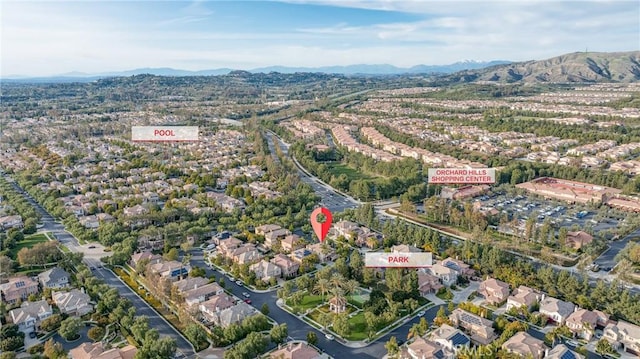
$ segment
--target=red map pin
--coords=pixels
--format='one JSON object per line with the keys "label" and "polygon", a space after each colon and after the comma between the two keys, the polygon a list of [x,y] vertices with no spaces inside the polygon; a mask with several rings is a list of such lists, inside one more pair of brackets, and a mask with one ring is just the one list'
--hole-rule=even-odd
{"label": "red map pin", "polygon": [[[332,222],[332,215],[330,211],[326,208],[322,207],[318,207],[311,213],[310,220],[314,231],[318,238],[323,242],[331,226]],[[325,217],[325,221],[322,223],[318,222],[317,216],[322,213]]]}

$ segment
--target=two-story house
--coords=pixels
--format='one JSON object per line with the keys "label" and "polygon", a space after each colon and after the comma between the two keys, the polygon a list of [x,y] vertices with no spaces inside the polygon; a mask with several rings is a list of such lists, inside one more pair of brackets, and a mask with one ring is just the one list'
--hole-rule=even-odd
{"label": "two-story house", "polygon": [[510,353],[514,353],[524,357],[530,357],[534,359],[542,359],[546,353],[547,348],[542,340],[537,339],[525,332],[519,332],[513,336],[502,345],[502,349]]}
{"label": "two-story house", "polygon": [[423,271],[418,271],[418,289],[421,295],[425,296],[432,293],[435,293],[444,286],[440,282],[439,277]]}
{"label": "two-story house", "polygon": [[8,283],[0,284],[0,291],[5,302],[9,304],[13,304],[28,299],[29,295],[39,293],[39,286],[37,282],[26,276],[10,277]]}
{"label": "two-story house", "polygon": [[191,270],[190,264],[184,264],[180,262],[176,261],[163,261],[149,266],[152,272],[159,275],[160,277],[175,281],[187,275]]}
{"label": "two-story house", "polygon": [[283,278],[288,278],[296,276],[299,270],[300,264],[297,262],[282,254],[278,254],[269,261],[277,266],[281,269],[281,274]]}
{"label": "two-story house", "polygon": [[507,300],[510,293],[509,285],[506,283],[493,278],[489,278],[484,281],[480,283],[478,293],[485,298],[485,302],[492,305],[497,305]]}
{"label": "two-story house", "polygon": [[542,297],[542,293],[528,287],[522,285],[513,291],[511,296],[507,297],[507,305],[506,309],[509,310],[514,307],[517,308],[525,307],[530,310],[539,302]]}
{"label": "two-story house", "polygon": [[450,353],[446,353],[441,346],[437,343],[426,339],[422,337],[417,337],[412,343],[408,345],[407,350],[409,354],[412,359],[430,359],[434,358],[439,359],[452,359],[453,357]]}
{"label": "two-story house", "polygon": [[196,284],[194,288],[181,292],[182,297],[184,298],[185,302],[188,306],[192,306],[197,305],[208,300],[214,296],[224,294],[224,289],[220,285],[214,282],[200,286]]}
{"label": "two-story house", "polygon": [[48,304],[46,300],[42,300],[34,302],[25,302],[18,308],[9,311],[9,316],[12,322],[17,325],[20,331],[26,334],[36,331],[43,320],[51,316],[53,313],[52,307]]}
{"label": "two-story house", "polygon": [[280,277],[282,273],[280,267],[266,260],[262,259],[261,261],[254,264],[249,267],[249,270],[255,272],[257,278],[265,282],[269,282],[272,278],[276,278]]}
{"label": "two-story house", "polygon": [[58,308],[60,309],[61,313],[74,316],[82,316],[93,311],[93,306],[91,303],[91,298],[85,293],[77,289],[73,289],[68,292],[52,292],[52,298]]}
{"label": "two-story house", "polygon": [[443,266],[441,263],[436,263],[431,266],[432,267],[427,269],[431,274],[439,278],[442,284],[446,286],[450,286],[456,283],[458,278],[458,273],[454,270],[448,267]]}
{"label": "two-story house", "polygon": [[616,323],[609,323],[603,331],[603,338],[610,342],[614,347],[635,355],[640,355],[640,326],[623,321],[620,321]]}
{"label": "two-story house", "polygon": [[540,303],[540,307],[539,312],[544,315],[552,319],[552,320],[560,325],[563,325],[568,317],[574,312],[575,306],[573,303],[567,302],[551,297],[545,296],[543,294],[543,298]]}
{"label": "two-story house", "polygon": [[469,347],[471,342],[470,338],[461,331],[447,324],[444,324],[429,334],[429,339],[438,344],[447,352],[451,353],[455,356],[459,351]]}
{"label": "two-story house", "polygon": [[465,329],[465,331],[471,335],[471,340],[480,345],[486,345],[494,340],[497,336],[494,331],[493,326],[493,322],[489,320],[459,308],[457,308],[450,314],[449,318],[454,326],[460,327]]}
{"label": "two-story house", "polygon": [[50,288],[54,289],[59,288],[63,288],[69,286],[69,275],[63,268],[55,267],[39,274],[38,279],[41,284],[43,288]]}
{"label": "two-story house", "polygon": [[565,322],[566,326],[577,336],[590,341],[595,333],[595,330],[598,323],[598,314],[592,311],[584,309],[580,309],[576,308],[576,310],[568,316]]}

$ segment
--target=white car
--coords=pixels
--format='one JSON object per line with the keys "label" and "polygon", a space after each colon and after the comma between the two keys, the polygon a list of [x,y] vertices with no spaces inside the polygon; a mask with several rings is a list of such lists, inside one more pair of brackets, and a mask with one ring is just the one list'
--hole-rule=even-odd
{"label": "white car", "polygon": [[244,285],[243,284],[243,282],[239,280],[235,281],[236,284],[240,286]]}
{"label": "white car", "polygon": [[416,315],[419,317],[421,317],[425,315],[426,313],[425,311],[421,311]]}
{"label": "white car", "polygon": [[325,337],[327,340],[334,340],[334,336],[330,334],[326,334]]}
{"label": "white car", "polygon": [[250,296],[250,294],[246,292],[243,292],[242,295],[243,296],[246,298],[249,298]]}

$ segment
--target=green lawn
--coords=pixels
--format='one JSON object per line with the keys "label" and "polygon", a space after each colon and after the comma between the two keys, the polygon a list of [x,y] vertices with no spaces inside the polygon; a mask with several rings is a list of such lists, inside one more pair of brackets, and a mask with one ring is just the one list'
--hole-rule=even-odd
{"label": "green lawn", "polygon": [[349,181],[357,180],[362,179],[371,179],[372,177],[353,168],[345,164],[339,163],[324,163],[327,167],[328,171],[333,175],[337,177],[344,173],[348,177]]}
{"label": "green lawn", "polygon": [[47,242],[48,238],[42,233],[37,233],[39,234],[35,234],[28,236],[26,236],[24,240],[16,243],[16,246],[9,251],[9,257],[16,261],[17,253],[23,248],[31,248],[39,243]]}
{"label": "green lawn", "polygon": [[365,321],[364,316],[364,312],[360,312],[351,318],[349,320],[351,330],[351,334],[344,338],[351,341],[358,341],[363,340],[367,338],[367,330]]}
{"label": "green lawn", "polygon": [[287,305],[291,306],[292,308],[296,308],[301,311],[304,311],[308,309],[314,308],[328,300],[326,296],[325,295],[325,299],[324,299],[319,295],[305,295],[300,304],[294,305],[289,301],[287,301]]}

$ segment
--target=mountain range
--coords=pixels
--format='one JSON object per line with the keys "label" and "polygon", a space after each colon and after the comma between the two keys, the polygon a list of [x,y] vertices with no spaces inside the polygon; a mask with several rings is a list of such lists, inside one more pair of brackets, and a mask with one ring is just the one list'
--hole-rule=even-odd
{"label": "mountain range", "polygon": [[[463,70],[479,69],[500,64],[507,64],[511,62],[501,60],[486,62],[469,60],[446,65],[418,65],[408,68],[402,68],[387,64],[362,64],[343,66],[305,67],[297,67],[275,66],[252,69],[247,71],[253,73],[268,73],[272,72],[287,73],[320,73],[350,75],[388,75],[411,74],[449,74]],[[195,71],[167,68],[141,68],[132,70],[116,72],[94,73],[73,72],[47,77],[8,76],[2,81],[33,82],[53,81],[58,82],[83,81],[91,81],[102,78],[129,76],[147,74],[162,76],[206,76],[225,75],[235,70],[228,68],[221,68]]]}
{"label": "mountain range", "polygon": [[640,51],[630,51],[628,52],[578,52],[563,55],[544,60],[520,62],[492,66],[480,69],[465,70],[441,77],[441,80],[451,83],[482,82],[534,83],[609,82],[640,82]]}

